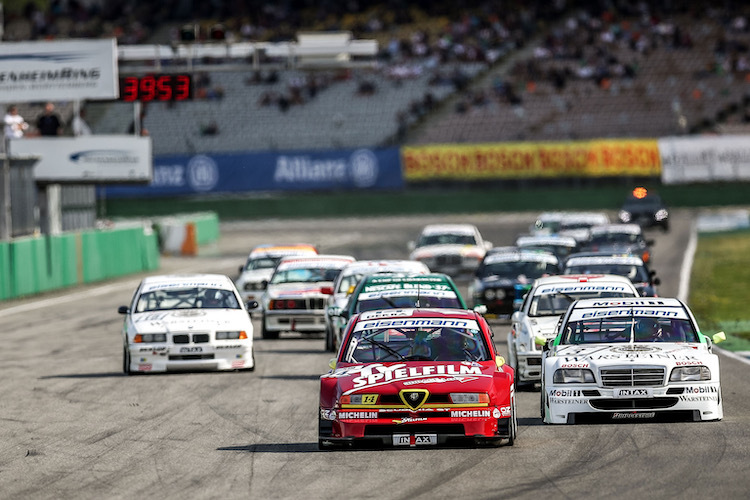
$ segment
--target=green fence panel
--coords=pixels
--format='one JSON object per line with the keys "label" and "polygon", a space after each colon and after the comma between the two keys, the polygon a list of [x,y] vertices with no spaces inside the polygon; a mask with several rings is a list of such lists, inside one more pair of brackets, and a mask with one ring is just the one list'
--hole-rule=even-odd
{"label": "green fence panel", "polygon": [[157,232],[148,227],[149,228],[144,227],[142,236],[143,244],[141,253],[142,259],[142,270],[154,270],[159,268],[160,262],[160,257],[159,240]]}
{"label": "green fence panel", "polygon": [[79,255],[78,245],[80,238],[79,233],[69,233],[56,236],[56,244],[55,248],[58,256],[58,261],[62,287],[72,286],[82,282],[79,270]]}
{"label": "green fence panel", "polygon": [[188,216],[188,220],[192,220],[195,224],[196,230],[196,241],[198,245],[202,245],[214,242],[218,240],[220,235],[218,215],[214,212],[207,212],[195,214],[192,217]]}
{"label": "green fence panel", "polygon": [[30,238],[23,238],[15,240],[10,243],[11,285],[11,296],[16,297],[33,294],[39,292],[38,271],[36,263],[35,246],[34,239]]}
{"label": "green fence panel", "polygon": [[37,284],[39,293],[61,287],[61,282],[58,275],[56,275],[54,263],[55,257],[53,253],[51,237],[40,237],[32,240],[32,248],[37,276]]}
{"label": "green fence panel", "polygon": [[80,234],[81,242],[81,261],[82,283],[89,283],[105,279],[106,275],[105,263],[106,257],[102,251],[101,239],[98,232],[92,231],[85,231]]}
{"label": "green fence panel", "polygon": [[11,298],[11,281],[12,277],[11,272],[10,254],[9,243],[7,242],[0,242],[0,300]]}

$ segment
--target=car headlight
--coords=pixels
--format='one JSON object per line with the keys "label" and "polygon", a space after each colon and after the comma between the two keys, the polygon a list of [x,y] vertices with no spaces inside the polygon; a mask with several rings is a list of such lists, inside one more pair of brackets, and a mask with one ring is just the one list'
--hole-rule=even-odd
{"label": "car headlight", "polygon": [[484,291],[484,296],[486,300],[494,300],[496,296],[497,295],[495,290],[493,289],[488,289]]}
{"label": "car headlight", "polygon": [[621,222],[626,223],[630,222],[632,215],[629,211],[621,210],[618,215],[619,218]]}
{"label": "car headlight", "polygon": [[472,404],[489,403],[489,396],[485,393],[450,393],[449,395],[452,403],[457,404]]}
{"label": "car headlight", "polygon": [[562,384],[573,383],[583,384],[584,383],[595,383],[595,379],[592,371],[588,369],[557,369],[553,376],[553,382]]}
{"label": "car headlight", "polygon": [[680,367],[673,369],[670,378],[670,382],[691,381],[702,381],[711,380],[711,376],[710,369],[705,366],[686,366],[684,367]]}
{"label": "car headlight", "polygon": [[215,335],[216,340],[244,339],[248,339],[246,331],[217,331]]}
{"label": "car headlight", "polygon": [[654,217],[656,221],[662,221],[667,219],[668,217],[668,211],[665,209],[660,209],[655,213]]}
{"label": "car headlight", "polygon": [[133,342],[136,343],[149,343],[162,342],[166,342],[166,333],[152,333],[150,334],[139,334],[135,335]]}

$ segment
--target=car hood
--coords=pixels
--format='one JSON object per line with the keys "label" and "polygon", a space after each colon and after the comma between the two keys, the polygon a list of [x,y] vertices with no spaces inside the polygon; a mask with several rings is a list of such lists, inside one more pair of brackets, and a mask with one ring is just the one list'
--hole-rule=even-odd
{"label": "car hood", "polygon": [[412,260],[427,258],[440,255],[478,255],[483,256],[485,252],[482,248],[476,245],[452,244],[447,244],[443,245],[431,245],[418,248],[411,253],[410,258]]}
{"label": "car hood", "polygon": [[146,312],[133,314],[131,319],[133,326],[138,333],[164,333],[172,331],[180,331],[193,330],[197,331],[216,330],[237,330],[252,331],[252,324],[247,313],[241,309],[225,309],[190,309]]}
{"label": "car hood", "polygon": [[269,298],[280,298],[295,297],[313,295],[321,295],[323,287],[332,287],[334,282],[326,281],[325,282],[307,283],[288,283],[268,285],[267,290],[267,294]]}
{"label": "car hood", "polygon": [[266,269],[259,269],[249,270],[243,271],[237,280],[238,283],[256,282],[267,281],[270,279],[273,273],[273,268],[268,268]]}
{"label": "car hood", "polygon": [[559,316],[544,316],[542,317],[527,317],[528,322],[532,329],[534,335],[540,335],[548,339],[550,338],[554,338],[556,333],[556,327],[559,320]]}
{"label": "car hood", "polygon": [[609,365],[646,365],[669,366],[703,364],[708,358],[715,358],[714,354],[709,353],[705,345],[694,343],[621,343],[617,344],[597,344],[556,346],[554,361],[562,368],[569,364],[573,367],[580,368],[595,367],[605,367]]}
{"label": "car hood", "polygon": [[441,392],[477,392],[486,391],[491,384],[497,369],[495,362],[410,362],[357,364],[339,367],[320,378],[336,378],[341,394],[348,394],[372,391],[379,393],[397,393],[403,389],[425,389],[436,386],[440,387]]}

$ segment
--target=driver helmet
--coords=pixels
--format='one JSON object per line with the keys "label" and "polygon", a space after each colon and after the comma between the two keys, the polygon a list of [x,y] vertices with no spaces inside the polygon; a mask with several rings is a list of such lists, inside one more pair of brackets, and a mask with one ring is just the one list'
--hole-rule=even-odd
{"label": "driver helmet", "polygon": [[658,331],[659,327],[657,321],[652,318],[639,318],[635,323],[633,329],[635,341],[649,341],[654,339]]}
{"label": "driver helmet", "polygon": [[222,292],[218,290],[212,290],[207,293],[203,300],[204,307],[221,307],[223,304],[224,296]]}

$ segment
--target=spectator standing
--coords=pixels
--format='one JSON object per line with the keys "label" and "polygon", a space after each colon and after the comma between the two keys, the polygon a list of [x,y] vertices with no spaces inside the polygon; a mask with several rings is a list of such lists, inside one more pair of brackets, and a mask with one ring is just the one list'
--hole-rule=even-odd
{"label": "spectator standing", "polygon": [[58,136],[62,134],[63,125],[61,119],[55,111],[55,105],[51,102],[47,102],[45,105],[45,110],[43,114],[38,117],[36,125],[41,136]]}
{"label": "spectator standing", "polygon": [[17,106],[11,105],[7,108],[7,112],[4,118],[4,134],[6,138],[19,138],[23,137],[25,132],[29,126],[28,124],[18,112]]}
{"label": "spectator standing", "polygon": [[92,132],[89,126],[85,120],[85,108],[81,108],[78,114],[72,120],[71,125],[72,131],[74,136],[91,135]]}

